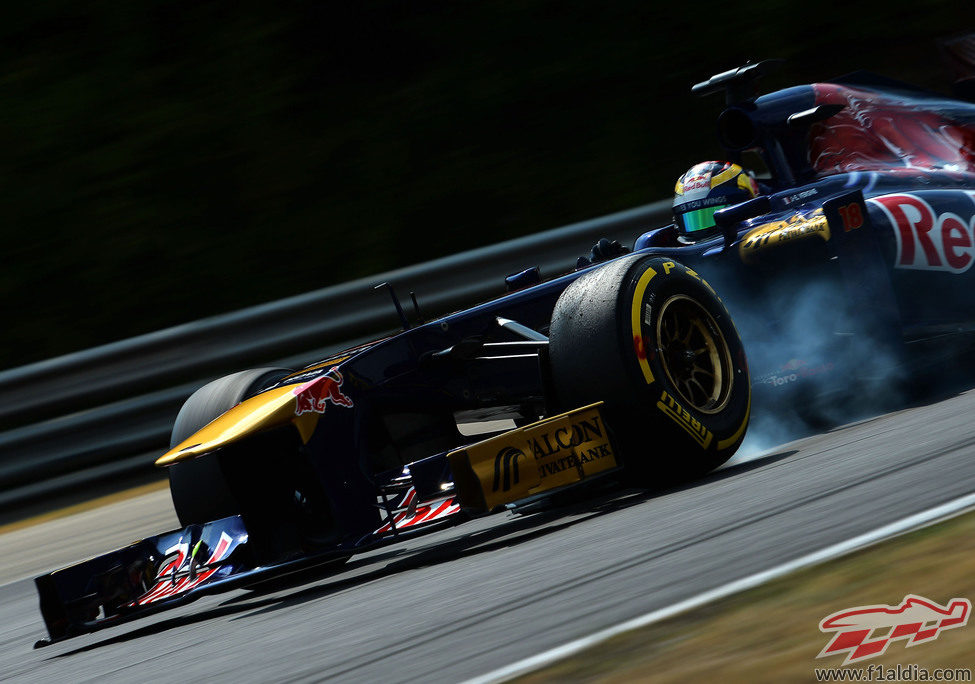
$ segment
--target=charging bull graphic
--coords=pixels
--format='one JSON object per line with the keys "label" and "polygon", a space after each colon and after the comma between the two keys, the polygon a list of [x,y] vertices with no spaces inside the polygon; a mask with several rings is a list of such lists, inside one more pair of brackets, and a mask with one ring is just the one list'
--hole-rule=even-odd
{"label": "charging bull graphic", "polygon": [[296,397],[295,415],[299,416],[308,412],[324,413],[329,402],[339,406],[351,408],[354,404],[352,399],[342,391],[343,376],[336,367],[332,367],[322,376],[296,387],[293,391]]}
{"label": "charging bull graphic", "polygon": [[[847,652],[843,665],[879,656],[884,653],[891,642],[900,639],[909,639],[906,648],[937,639],[942,630],[966,626],[971,610],[971,602],[967,599],[953,598],[946,607],[920,596],[906,595],[899,606],[880,605],[855,607],[834,613],[821,621],[819,627],[823,633],[835,632],[835,636],[823,649],[816,658]],[[884,634],[871,640],[871,634],[875,629]]]}

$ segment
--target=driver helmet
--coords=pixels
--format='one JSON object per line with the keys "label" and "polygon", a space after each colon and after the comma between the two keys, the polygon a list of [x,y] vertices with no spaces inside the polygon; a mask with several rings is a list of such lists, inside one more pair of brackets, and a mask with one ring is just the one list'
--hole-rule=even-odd
{"label": "driver helmet", "polygon": [[692,243],[719,233],[713,217],[716,211],[756,197],[759,193],[758,185],[754,178],[740,166],[731,162],[707,161],[694,166],[679,178],[676,184],[673,205],[673,212],[680,242]]}

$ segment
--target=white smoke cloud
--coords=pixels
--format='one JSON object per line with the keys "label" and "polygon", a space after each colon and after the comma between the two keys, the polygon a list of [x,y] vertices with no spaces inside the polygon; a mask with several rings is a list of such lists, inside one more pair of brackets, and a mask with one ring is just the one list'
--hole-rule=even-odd
{"label": "white smoke cloud", "polygon": [[786,442],[833,427],[891,410],[907,400],[902,391],[906,372],[898,357],[900,340],[883,340],[883,331],[869,329],[861,312],[849,310],[844,289],[838,279],[823,278],[809,281],[809,273],[774,281],[765,298],[751,293],[722,294],[736,323],[748,357],[753,386],[753,415],[745,441],[734,462],[744,462]]}

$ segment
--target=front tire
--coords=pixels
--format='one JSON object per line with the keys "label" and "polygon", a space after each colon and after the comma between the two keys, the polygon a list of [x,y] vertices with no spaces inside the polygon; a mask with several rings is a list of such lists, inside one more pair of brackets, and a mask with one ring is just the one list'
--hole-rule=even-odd
{"label": "front tire", "polygon": [[[172,500],[181,525],[199,524],[241,513],[242,507],[233,494],[216,455],[209,454],[202,457],[178,463],[168,468]],[[238,372],[215,380],[195,391],[184,403],[174,423],[169,448],[175,447],[234,406],[284,377],[292,371],[280,368],[262,368]]]}
{"label": "front tire", "polygon": [[694,271],[671,259],[635,254],[615,260],[575,280],[559,298],[552,315],[549,348],[550,368],[556,397],[563,410],[604,400],[607,421],[613,428],[626,468],[645,482],[655,484],[701,476],[732,457],[744,438],[750,411],[750,382],[743,347],[727,309],[707,282]]}

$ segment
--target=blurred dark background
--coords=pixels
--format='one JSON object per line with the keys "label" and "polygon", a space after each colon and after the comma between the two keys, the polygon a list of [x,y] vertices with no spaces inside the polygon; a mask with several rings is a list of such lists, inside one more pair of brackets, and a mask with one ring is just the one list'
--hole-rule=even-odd
{"label": "blurred dark background", "polygon": [[939,60],[935,39],[974,28],[975,3],[941,0],[798,4],[790,1],[666,3],[628,1],[610,3],[437,1],[340,3],[73,2],[44,0],[7,7],[0,28],[0,197],[4,214],[2,288],[6,309],[0,346],[0,367],[9,367],[669,197],[675,178],[695,161],[721,156],[712,131],[721,98],[698,100],[688,92],[693,83],[754,58],[786,57],[786,69],[761,83],[763,90],[832,77],[861,67],[946,92],[949,76]]}

